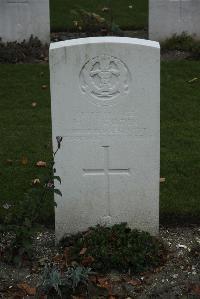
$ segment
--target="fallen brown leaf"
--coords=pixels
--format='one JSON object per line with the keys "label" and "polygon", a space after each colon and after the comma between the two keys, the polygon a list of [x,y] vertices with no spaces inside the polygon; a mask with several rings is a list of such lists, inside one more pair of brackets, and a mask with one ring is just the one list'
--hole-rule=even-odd
{"label": "fallen brown leaf", "polygon": [[63,259],[63,255],[61,254],[59,254],[55,256],[51,259],[55,262],[61,262]]}
{"label": "fallen brown leaf", "polygon": [[103,6],[102,11],[105,12],[109,11],[109,8],[108,7],[104,7]]}
{"label": "fallen brown leaf", "polygon": [[98,283],[97,283],[100,287],[104,288],[108,288],[109,284],[108,279],[104,277],[98,277],[97,280]]}
{"label": "fallen brown leaf", "polygon": [[27,165],[28,163],[28,158],[26,157],[22,157],[21,160],[21,164],[23,165]]}
{"label": "fallen brown leaf", "polygon": [[32,185],[36,185],[40,184],[40,179],[36,178],[32,180]]}
{"label": "fallen brown leaf", "polygon": [[23,299],[25,295],[25,291],[21,289],[20,290],[17,286],[15,287],[11,287],[13,286],[9,287],[9,290],[7,294],[8,294],[8,298],[19,299]]}
{"label": "fallen brown leaf", "polygon": [[97,286],[101,287],[102,288],[107,290],[109,294],[109,299],[113,298],[114,299],[115,299],[115,296],[113,296],[113,286],[111,282],[108,278],[104,277],[98,277],[97,282]]}
{"label": "fallen brown leaf", "polygon": [[84,255],[86,253],[87,249],[88,248],[82,248],[79,254],[82,255]]}
{"label": "fallen brown leaf", "polygon": [[127,283],[133,286],[137,286],[142,284],[140,280],[138,279],[132,279],[127,282]]}
{"label": "fallen brown leaf", "polygon": [[36,102],[32,102],[32,104],[31,104],[33,108],[37,106],[37,103]]}
{"label": "fallen brown leaf", "polygon": [[94,262],[94,258],[92,256],[89,256],[85,257],[82,261],[82,265],[85,266],[89,266]]}
{"label": "fallen brown leaf", "polygon": [[196,77],[188,81],[188,83],[192,83],[198,80],[198,78]]}
{"label": "fallen brown leaf", "polygon": [[188,291],[194,295],[198,295],[196,296],[200,295],[200,284],[198,283],[192,283],[191,285],[190,283],[189,290]]}
{"label": "fallen brown leaf", "polygon": [[36,293],[36,288],[32,287],[31,288],[28,284],[24,283],[21,283],[23,284],[19,284],[16,286],[20,289],[24,290],[26,293],[26,294],[30,296],[34,296]]}
{"label": "fallen brown leaf", "polygon": [[166,181],[166,179],[164,178],[160,178],[160,183],[162,183]]}
{"label": "fallen brown leaf", "polygon": [[36,164],[37,167],[46,167],[47,165],[47,163],[43,161],[38,161]]}

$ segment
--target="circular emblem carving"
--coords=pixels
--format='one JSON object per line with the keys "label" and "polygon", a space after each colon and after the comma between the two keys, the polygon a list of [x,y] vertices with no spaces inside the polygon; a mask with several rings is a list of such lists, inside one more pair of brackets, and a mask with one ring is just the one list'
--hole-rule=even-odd
{"label": "circular emblem carving", "polygon": [[114,99],[120,95],[128,94],[129,90],[129,86],[130,78],[129,71],[127,67],[120,59],[107,55],[100,55],[86,62],[82,68],[80,74],[80,81],[81,89],[84,94],[88,94],[94,98],[102,102],[102,104],[107,105]]}

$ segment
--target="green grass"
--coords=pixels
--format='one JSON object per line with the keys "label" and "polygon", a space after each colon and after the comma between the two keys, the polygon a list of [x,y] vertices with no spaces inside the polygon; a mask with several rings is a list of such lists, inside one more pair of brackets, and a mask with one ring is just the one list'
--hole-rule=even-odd
{"label": "green grass", "polygon": [[[162,64],[161,97],[161,176],[166,177],[166,183],[161,184],[161,195],[160,199],[161,215],[161,219],[168,218],[170,222],[173,215],[184,218],[185,215],[187,218],[200,216],[199,192],[200,180],[199,182],[200,164],[200,112],[200,62],[194,61],[183,61],[181,62],[166,62]],[[191,83],[187,82],[196,77],[199,79]]]}
{"label": "green grass", "polygon": [[[0,120],[1,124],[0,129],[1,142],[0,153],[0,203],[11,202],[18,202],[29,187],[32,179],[45,175],[45,169],[39,169],[34,165],[38,160],[49,161],[51,154],[51,125],[49,88],[43,90],[41,86],[45,84],[49,87],[49,74],[47,65],[0,65]],[[200,119],[199,115],[200,107],[200,79],[191,83],[187,82],[195,77],[199,78],[200,62],[194,61],[181,61],[177,62],[162,62],[161,99],[161,176],[166,178],[166,182],[161,184],[160,206],[162,222],[168,217],[170,221],[183,217],[194,218],[200,215],[199,195],[200,143]],[[47,222],[53,219],[52,211],[46,209],[41,212],[41,220]],[[23,156],[28,157],[28,165],[22,165],[20,161]],[[6,159],[11,159],[13,162],[12,166],[6,163]],[[38,103],[34,109],[31,105],[32,101]],[[4,209],[0,208],[0,217],[2,217]]]}
{"label": "green grass", "polygon": [[[136,29],[147,28],[148,18],[148,0],[85,0],[78,0],[74,1],[68,0],[50,0],[51,22],[51,31],[63,31],[71,29],[73,26],[73,18],[71,14],[71,10],[80,8],[91,12],[95,12],[108,19],[110,18],[108,12],[102,12],[102,7],[111,7],[113,12],[114,22],[119,25],[123,29]],[[131,4],[133,7],[131,10],[129,7]]]}
{"label": "green grass", "polygon": [[[0,190],[0,202],[16,203],[24,196],[24,192],[30,188],[32,179],[45,175],[46,169],[38,169],[35,165],[38,160],[48,161],[51,157],[51,127],[50,104],[50,99],[49,88],[43,90],[41,85],[49,84],[49,76],[48,67],[43,65],[0,65],[0,118],[0,134],[1,138],[0,155],[0,179],[1,183]],[[49,210],[42,211],[45,222],[49,216]],[[21,160],[25,156],[28,160],[27,165],[22,165]],[[13,160],[12,165],[7,164],[8,159]],[[37,106],[33,109],[32,102],[37,102]],[[0,206],[0,213],[4,211]]]}

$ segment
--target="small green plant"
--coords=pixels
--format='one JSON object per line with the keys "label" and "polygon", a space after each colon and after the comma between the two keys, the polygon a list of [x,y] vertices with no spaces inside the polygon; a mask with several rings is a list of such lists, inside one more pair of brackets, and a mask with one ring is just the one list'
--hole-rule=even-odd
{"label": "small green plant", "polygon": [[68,267],[66,273],[65,271],[65,276],[68,283],[70,287],[74,292],[80,284],[87,286],[88,282],[89,275],[92,274],[91,270],[90,268],[86,268],[81,266],[78,266],[74,267]]}
{"label": "small green plant", "polygon": [[37,293],[36,298],[38,298],[43,294],[47,295],[47,296],[51,294],[55,294],[61,297],[62,297],[61,290],[61,288],[64,284],[64,279],[61,274],[60,270],[56,267],[54,266],[52,267],[48,265],[46,265],[42,274],[40,283],[38,285],[37,289]]}
{"label": "small green plant", "polygon": [[[90,258],[91,266],[94,270],[103,271],[107,271],[115,269],[126,271],[130,270],[135,273],[146,271],[158,266],[162,263],[165,255],[165,251],[164,246],[157,238],[153,237],[148,233],[129,229],[125,223],[119,224],[110,227],[103,227],[99,226],[92,228],[84,234],[75,236],[70,240],[73,245],[71,250],[72,257],[79,262],[84,264],[84,261]],[[69,241],[69,240],[66,239],[61,242],[67,246]],[[84,255],[79,253],[84,249]]]}
{"label": "small green plant", "polygon": [[[88,35],[99,32],[103,35],[114,34],[119,34],[121,31],[118,25],[115,24],[112,17],[111,16],[110,21],[108,21],[103,17],[93,12],[90,12],[83,9],[80,9],[76,10],[72,10],[71,13],[73,16],[74,21],[73,22],[74,27],[75,31],[83,31],[87,32]],[[108,11],[110,11],[109,8]]]}
{"label": "small green plant", "polygon": [[[23,263],[23,262],[31,260],[32,256],[32,238],[34,231],[28,218],[26,218],[23,223],[22,225],[8,225],[7,230],[11,231],[15,234],[14,235],[10,242],[8,247],[6,248],[6,252],[5,261],[9,263],[13,263],[19,266],[20,267]],[[4,231],[6,230],[2,228]]]}
{"label": "small green plant", "polygon": [[194,58],[199,58],[200,56],[200,41],[198,40],[196,40],[191,36],[185,33],[180,34],[182,35],[177,35],[175,34],[170,38],[163,42],[162,45],[161,44],[163,50],[174,50],[190,52]]}
{"label": "small green plant", "polygon": [[[14,211],[16,207],[8,204],[3,205],[6,211],[5,222],[0,227],[0,231],[5,232],[13,232],[13,237],[8,247],[5,251],[4,260],[10,263],[14,263],[20,266],[27,260],[31,260],[33,252],[33,248],[32,244],[33,240],[32,238],[36,228],[36,224],[39,219],[40,211],[45,204],[49,193],[54,193],[58,194],[62,196],[60,190],[56,188],[53,181],[58,180],[61,184],[61,180],[59,176],[52,175],[52,171],[54,164],[54,158],[56,154],[60,148],[62,140],[62,137],[58,136],[57,139],[57,148],[53,155],[53,160],[50,164],[47,178],[45,178],[43,182],[33,184],[31,188],[25,193],[24,197],[17,205],[17,209],[18,212],[15,218],[15,223],[12,224]],[[54,206],[57,204],[53,201]],[[54,175],[56,171],[54,167]]]}
{"label": "small green plant", "polygon": [[79,266],[73,267],[68,267],[65,272],[61,272],[56,266],[46,265],[46,266],[42,274],[40,283],[38,285],[36,298],[40,298],[41,295],[45,295],[49,298],[57,298],[60,297],[61,299],[64,294],[66,298],[66,295],[70,296],[72,294],[82,285],[87,287],[88,283],[89,275],[91,274],[91,270],[92,269]]}
{"label": "small green plant", "polygon": [[14,64],[23,62],[24,63],[30,61],[30,56],[33,60],[33,58],[37,60],[42,60],[47,56],[48,50],[48,46],[41,43],[41,41],[36,37],[31,36],[29,40],[20,42],[14,41],[16,42],[9,42],[5,43],[0,39],[0,63],[5,63]]}

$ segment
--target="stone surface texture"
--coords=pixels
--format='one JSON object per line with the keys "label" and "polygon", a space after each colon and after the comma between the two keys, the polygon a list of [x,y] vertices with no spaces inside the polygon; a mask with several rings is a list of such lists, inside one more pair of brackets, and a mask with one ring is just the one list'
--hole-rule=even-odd
{"label": "stone surface texture", "polygon": [[63,141],[55,159],[55,166],[57,173],[62,179],[62,183],[55,182],[62,193],[62,197],[55,195],[57,206],[55,210],[57,240],[61,239],[64,235],[86,230],[89,227],[98,224],[112,225],[116,223],[127,222],[130,227],[147,231],[154,235],[158,233],[159,221],[159,183],[160,153],[160,48],[158,42],[121,37],[95,37],[53,43],[50,47],[50,65],[51,87],[53,144],[55,151],[57,147],[56,136],[63,136]]}
{"label": "stone surface texture", "polygon": [[0,36],[3,42],[7,42],[14,41],[22,42],[24,40],[29,40],[30,36],[38,37],[43,43],[50,43],[50,27],[49,4],[49,0],[0,0]]}
{"label": "stone surface texture", "polygon": [[185,32],[190,35],[194,36],[194,38],[200,39],[200,0],[149,0],[149,39],[158,41],[162,41],[166,39],[166,38],[170,38],[173,34],[179,35]]}

